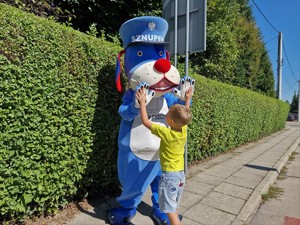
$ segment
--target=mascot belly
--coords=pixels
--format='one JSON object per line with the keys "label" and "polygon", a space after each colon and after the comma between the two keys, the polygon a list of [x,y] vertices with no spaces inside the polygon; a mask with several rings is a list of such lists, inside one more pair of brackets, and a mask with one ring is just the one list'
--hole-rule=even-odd
{"label": "mascot belly", "polygon": [[[120,76],[122,67],[120,57],[125,53],[124,66],[126,75],[130,84],[130,88],[125,91],[122,100],[122,104],[119,108],[119,113],[122,118],[120,128],[118,140],[118,177],[122,187],[122,194],[116,199],[121,207],[112,209],[108,213],[108,217],[110,224],[117,225],[128,225],[136,213],[136,209],[148,187],[151,186],[152,196],[151,198],[153,210],[152,215],[158,224],[169,224],[166,214],[160,212],[158,201],[158,189],[161,170],[159,159],[159,153],[160,139],[155,136],[143,125],[141,121],[139,105],[135,97],[135,92],[141,88],[146,88],[147,92],[147,99],[146,104],[148,115],[151,121],[166,125],[165,117],[170,106],[174,104],[184,104],[185,91],[190,87],[194,85],[194,80],[188,77],[180,78],[178,70],[170,64],[168,53],[164,48],[165,43],[164,38],[167,32],[168,26],[167,22],[159,17],[146,16],[134,18],[128,21],[123,24],[120,29],[120,35],[123,42],[124,49],[119,53],[116,68],[116,85],[119,92],[122,92],[122,88]],[[173,90],[174,94],[170,93]]]}
{"label": "mascot belly", "polygon": [[[142,123],[140,113],[138,116],[134,119],[130,130],[125,130],[124,133],[130,134],[129,144],[125,138],[125,144],[121,138],[120,143],[120,148],[125,147],[129,147],[129,148],[135,156],[141,159],[149,161],[155,161],[159,160],[159,151],[158,151],[160,144],[160,139],[156,136],[151,134],[150,130],[145,127]],[[163,97],[158,97],[160,98],[155,98],[151,100],[147,106],[149,117],[152,122],[154,122],[166,125],[165,116],[168,111],[168,107],[166,101]]]}

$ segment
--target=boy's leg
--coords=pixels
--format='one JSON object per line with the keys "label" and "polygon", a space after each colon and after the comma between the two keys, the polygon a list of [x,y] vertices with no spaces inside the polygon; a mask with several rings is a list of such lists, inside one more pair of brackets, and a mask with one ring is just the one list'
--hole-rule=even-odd
{"label": "boy's leg", "polygon": [[179,225],[181,224],[177,210],[179,201],[180,201],[180,197],[184,184],[185,183],[181,184],[185,177],[181,177],[181,172],[163,172],[161,176],[159,188],[159,201],[160,209],[164,212],[166,212],[168,219],[169,220],[167,224],[170,225]]}
{"label": "boy's leg", "polygon": [[178,212],[177,211],[173,213],[167,213],[167,215],[169,219],[171,225],[181,225],[181,223],[178,216]]}

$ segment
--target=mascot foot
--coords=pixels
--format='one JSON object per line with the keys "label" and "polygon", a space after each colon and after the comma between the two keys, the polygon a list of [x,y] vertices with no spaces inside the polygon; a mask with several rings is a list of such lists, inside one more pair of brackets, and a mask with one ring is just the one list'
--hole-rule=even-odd
{"label": "mascot foot", "polygon": [[117,208],[109,210],[108,215],[108,219],[110,224],[113,225],[129,225],[132,219],[136,214],[136,208],[129,209],[121,208]]}
{"label": "mascot foot", "polygon": [[[169,219],[168,218],[166,214],[159,211],[161,210],[157,209],[153,209],[152,214],[152,216],[155,221],[158,225],[170,225]],[[183,215],[178,215],[178,216],[180,220],[181,221],[183,217],[181,216]]]}

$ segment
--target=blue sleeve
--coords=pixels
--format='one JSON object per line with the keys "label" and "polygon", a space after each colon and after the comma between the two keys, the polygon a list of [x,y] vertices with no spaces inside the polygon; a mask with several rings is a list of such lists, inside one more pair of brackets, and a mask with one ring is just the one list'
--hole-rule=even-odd
{"label": "blue sleeve", "polygon": [[175,104],[178,104],[185,105],[185,101],[180,99],[176,97],[172,94],[170,93],[168,93],[164,95],[165,100],[166,99],[168,107],[170,107]]}
{"label": "blue sleeve", "polygon": [[131,89],[130,89],[126,91],[122,99],[122,104],[119,108],[119,113],[122,118],[123,119],[129,121],[133,120],[139,113],[140,111],[139,109],[135,108],[134,95],[134,91]]}

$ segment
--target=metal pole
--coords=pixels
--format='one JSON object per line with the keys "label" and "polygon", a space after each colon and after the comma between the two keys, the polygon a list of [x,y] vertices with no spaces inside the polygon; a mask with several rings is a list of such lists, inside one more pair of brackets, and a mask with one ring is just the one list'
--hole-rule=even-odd
{"label": "metal pole", "polygon": [[188,68],[189,52],[189,0],[187,0],[186,3],[186,40],[185,57],[185,75],[188,75]]}
{"label": "metal pole", "polygon": [[177,67],[177,53],[178,37],[178,0],[175,0],[175,11],[174,15],[175,17],[175,21],[174,36],[175,34],[174,43],[175,41],[174,46],[174,65],[176,69]]}
{"label": "metal pole", "polygon": [[278,59],[277,64],[278,62],[277,67],[278,65],[277,72],[278,79],[277,88],[277,98],[281,100],[282,99],[281,95],[282,89],[281,91],[282,83],[282,32],[279,32],[278,37]]}
{"label": "metal pole", "polygon": [[[185,75],[188,75],[188,63],[189,45],[189,0],[187,0],[186,9],[186,41],[185,64]],[[184,170],[186,175],[188,171],[188,158],[187,156],[188,152],[187,145],[188,147],[188,143],[187,140],[185,145],[184,160]]]}

